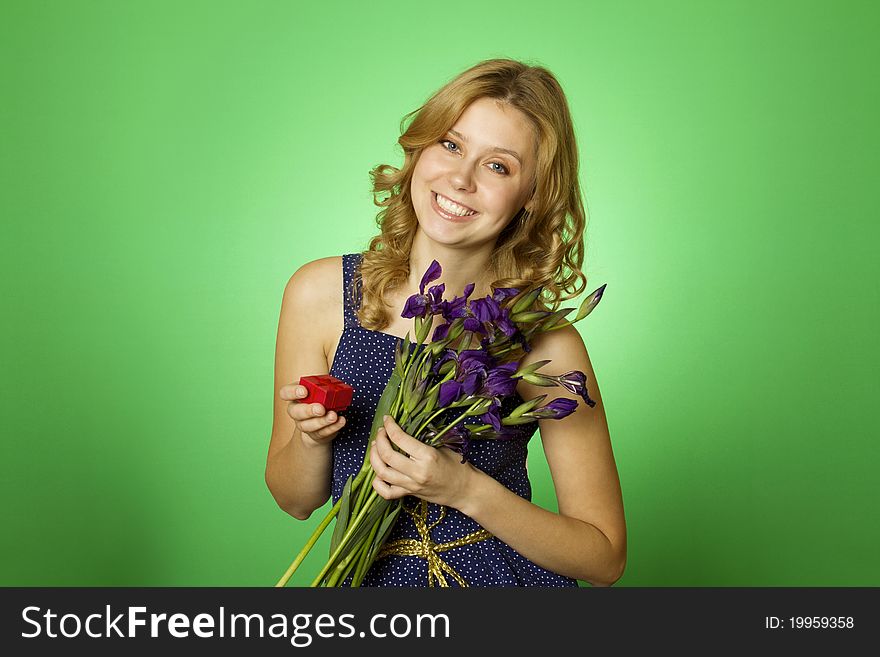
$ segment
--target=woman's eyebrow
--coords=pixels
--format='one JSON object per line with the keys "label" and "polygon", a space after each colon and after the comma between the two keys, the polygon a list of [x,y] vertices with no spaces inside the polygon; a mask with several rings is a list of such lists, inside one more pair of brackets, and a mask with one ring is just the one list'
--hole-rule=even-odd
{"label": "woman's eyebrow", "polygon": [[[522,160],[519,154],[515,151],[497,146],[493,146],[490,150],[506,153],[512,156],[518,160],[522,167]],[[454,135],[466,143],[468,141],[466,137],[460,133],[455,130],[451,129],[448,132]]]}

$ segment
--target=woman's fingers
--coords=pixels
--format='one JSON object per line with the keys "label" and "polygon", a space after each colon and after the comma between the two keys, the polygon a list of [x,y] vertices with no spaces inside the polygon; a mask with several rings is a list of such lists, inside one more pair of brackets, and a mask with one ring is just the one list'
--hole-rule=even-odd
{"label": "woman's fingers", "polygon": [[380,496],[387,500],[397,499],[403,497],[409,493],[406,490],[400,487],[390,485],[378,477],[375,477],[372,482],[372,486]]}
{"label": "woman's fingers", "polygon": [[290,384],[282,387],[279,392],[280,398],[289,401],[294,401],[302,399],[308,396],[308,391],[305,386],[303,386],[296,384]]}
{"label": "woman's fingers", "polygon": [[409,435],[402,429],[390,415],[383,416],[383,427],[387,433],[390,440],[410,455],[414,459],[418,460],[430,456],[434,447],[429,447],[424,443]]}
{"label": "woman's fingers", "polygon": [[374,446],[382,460],[389,466],[397,470],[408,474],[414,464],[412,460],[406,455],[395,450],[391,443],[384,427],[380,427],[377,432],[377,437]]}
{"label": "woman's fingers", "polygon": [[408,458],[394,451],[388,442],[387,438],[380,429],[370,451],[370,462],[376,476],[388,484],[404,489],[408,492],[413,492],[417,490],[414,480],[406,472],[393,466],[389,461],[400,462],[392,456],[400,457],[403,461],[403,466],[411,462]]}
{"label": "woman's fingers", "polygon": [[296,422],[297,426],[301,432],[310,436],[314,439],[327,439],[335,435],[345,424],[345,417],[338,415],[334,410],[327,411],[321,403],[302,403],[300,400],[308,396],[308,390],[302,385],[289,385],[282,387],[279,393],[281,398],[289,401],[287,408],[288,415]]}

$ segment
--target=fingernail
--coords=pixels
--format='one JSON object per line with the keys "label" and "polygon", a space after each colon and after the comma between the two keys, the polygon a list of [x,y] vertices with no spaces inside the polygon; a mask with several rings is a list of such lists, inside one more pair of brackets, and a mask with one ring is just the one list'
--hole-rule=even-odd
{"label": "fingernail", "polygon": [[389,419],[389,415],[383,415],[383,421],[387,421]]}

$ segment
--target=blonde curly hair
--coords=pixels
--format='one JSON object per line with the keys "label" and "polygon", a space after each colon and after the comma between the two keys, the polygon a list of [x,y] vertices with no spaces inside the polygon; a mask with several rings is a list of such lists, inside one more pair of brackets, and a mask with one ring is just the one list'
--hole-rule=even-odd
{"label": "blonde curly hair", "polygon": [[484,97],[493,98],[521,111],[532,123],[538,139],[537,162],[530,210],[522,208],[499,234],[488,268],[494,278],[493,287],[526,289],[542,286],[544,291],[534,306],[555,311],[561,302],[576,296],[586,288],[586,277],[581,270],[584,254],[583,232],[587,221],[578,178],[579,160],[573,125],[565,95],[555,76],[545,68],[510,59],[489,59],[470,67],[434,93],[422,106],[404,116],[398,141],[404,152],[404,164],[400,169],[385,163],[371,169],[374,203],[382,208],[375,219],[381,233],[371,238],[350,291],[355,302],[362,293],[358,317],[365,329],[380,330],[391,324],[386,307],[386,294],[407,282],[409,275],[410,250],[419,224],[410,197],[410,184],[415,166],[423,150],[443,138],[471,102]]}

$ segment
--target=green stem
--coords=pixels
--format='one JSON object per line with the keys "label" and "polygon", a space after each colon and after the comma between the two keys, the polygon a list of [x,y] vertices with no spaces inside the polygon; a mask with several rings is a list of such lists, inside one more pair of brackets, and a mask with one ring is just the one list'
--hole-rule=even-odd
{"label": "green stem", "polygon": [[470,410],[480,402],[476,402],[470,406],[468,410],[457,418],[451,423],[450,423],[432,439],[432,444],[436,444],[439,438],[453,427],[460,421],[467,417]]}
{"label": "green stem", "polygon": [[436,417],[441,414],[448,409],[444,407],[439,409],[428,418],[419,426],[417,430],[413,436],[417,438],[427,425]]}
{"label": "green stem", "polygon": [[337,514],[341,505],[341,497],[320,524],[282,577],[275,585],[275,587],[284,587],[292,576],[300,564],[319,538],[330,522]]}
{"label": "green stem", "polygon": [[[341,507],[342,497],[340,497],[313,533],[309,540],[294,560],[280,580],[276,583],[275,587],[284,587],[317,541],[320,536],[338,512]],[[357,486],[366,476],[369,470],[363,467],[355,479],[352,483],[353,487]]]}
{"label": "green stem", "polygon": [[360,509],[364,503],[367,495],[367,490],[372,490],[372,482],[376,474],[371,469],[370,474],[364,481],[359,489],[355,503],[352,509]]}
{"label": "green stem", "polygon": [[338,564],[328,579],[326,586],[331,587],[338,586],[340,582],[344,581],[353,570],[357,571],[359,565],[366,552],[369,548],[381,522],[383,518],[379,518],[373,526],[369,535],[365,543],[350,552],[340,564]]}
{"label": "green stem", "polygon": [[351,538],[360,523],[369,510],[370,504],[379,494],[373,489],[366,499],[363,507],[354,519],[349,525],[339,544],[311,585],[311,587],[318,587],[328,571],[336,561]]}
{"label": "green stem", "polygon": [[388,509],[384,515],[375,523],[366,542],[365,542],[357,560],[357,565],[354,572],[352,583],[352,587],[359,587],[362,580],[371,564],[366,562],[372,550],[372,546],[379,528],[393,507],[393,505],[389,505]]}

